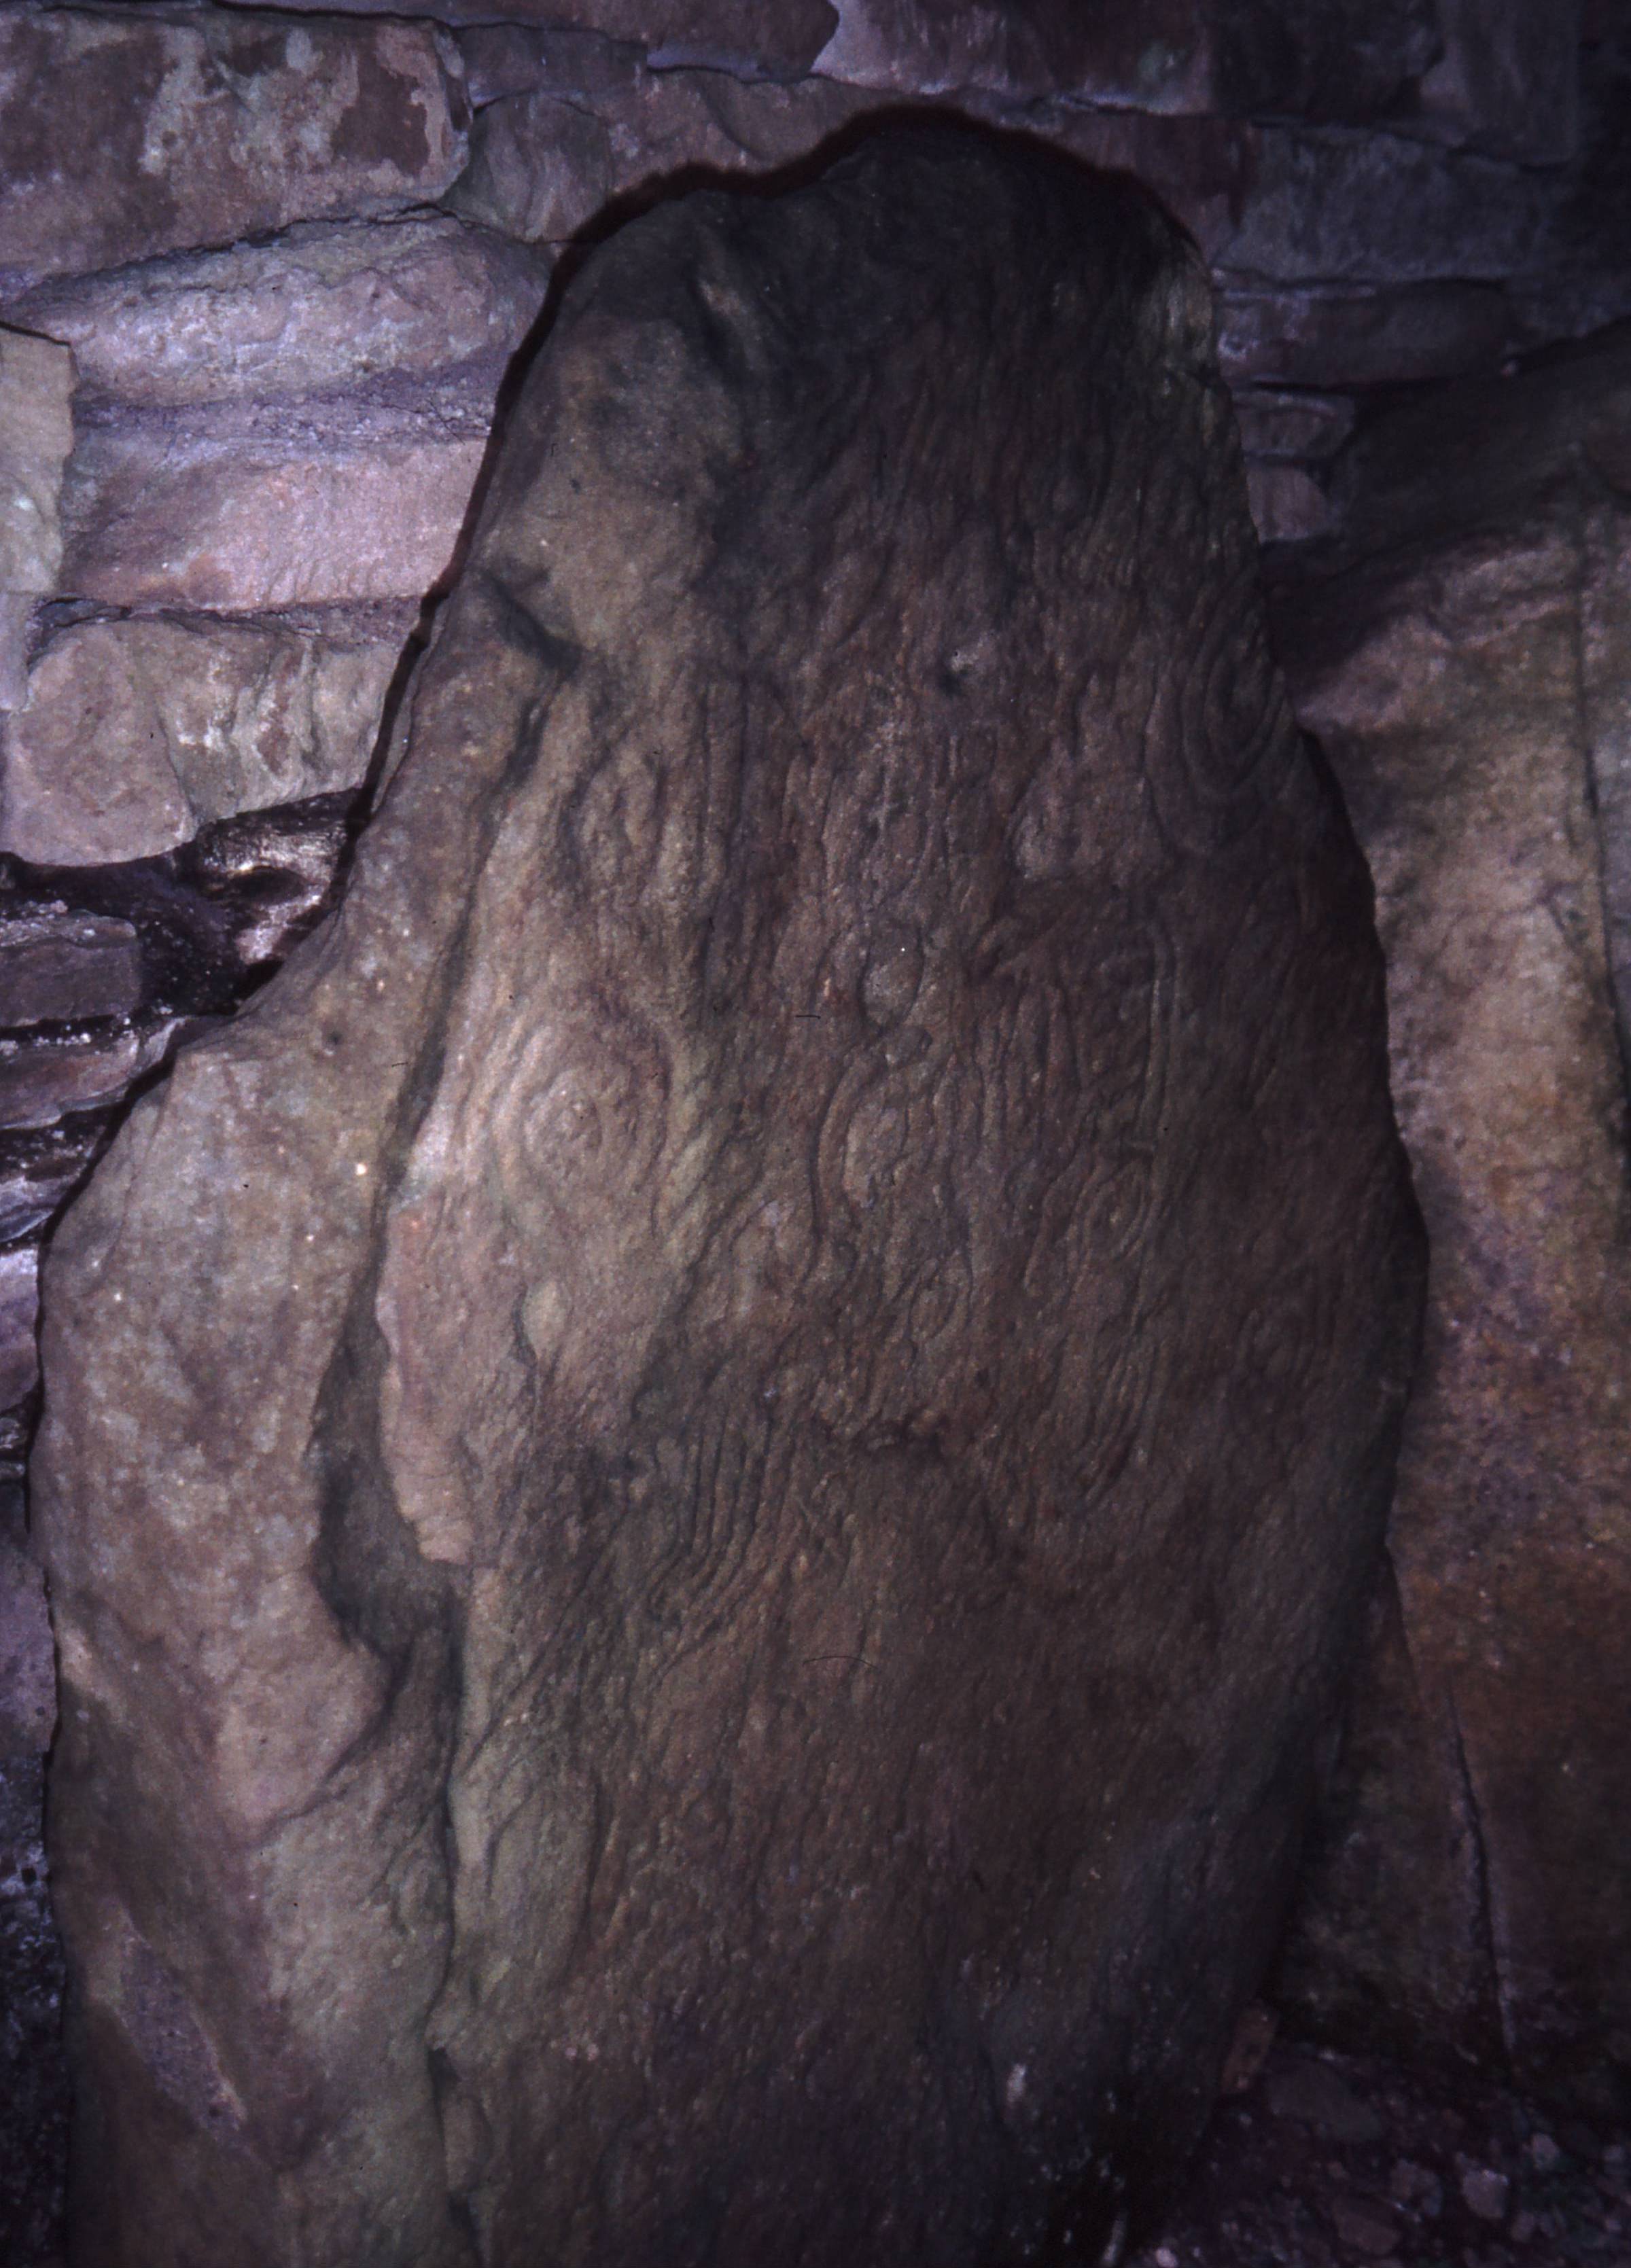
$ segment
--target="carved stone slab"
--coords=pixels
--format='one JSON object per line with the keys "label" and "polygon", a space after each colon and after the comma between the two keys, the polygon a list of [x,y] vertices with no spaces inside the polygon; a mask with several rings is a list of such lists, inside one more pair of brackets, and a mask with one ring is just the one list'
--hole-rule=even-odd
{"label": "carved stone slab", "polygon": [[1236,2014],[1270,1950],[1376,1548],[1415,1323],[1420,1247],[1390,1110],[1368,879],[1266,659],[1242,478],[1197,261],[1147,199],[1046,160],[947,133],[882,139],[785,199],[697,195],[632,225],[586,263],[512,416],[476,537],[343,904],[237,1026],[192,1048],[136,1114],[58,1240],[45,1278],[47,1418],[34,1477],[63,1662],[53,1864],[77,1992],[79,2258],[103,2263],[845,2264],[1092,2257],[1199,2130]]}

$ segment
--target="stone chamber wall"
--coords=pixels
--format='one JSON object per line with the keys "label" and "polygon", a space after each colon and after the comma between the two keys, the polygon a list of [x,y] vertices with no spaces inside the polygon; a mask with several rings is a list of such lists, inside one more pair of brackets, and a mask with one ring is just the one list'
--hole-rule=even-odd
{"label": "stone chamber wall", "polygon": [[190,1034],[234,1009],[332,899],[404,681],[451,578],[507,381],[579,248],[641,207],[702,181],[782,180],[883,114],[945,110],[1148,182],[1195,235],[1216,280],[1217,330],[1295,703],[1336,770],[1374,871],[1389,974],[1395,1096],[1434,1250],[1428,1340],[1363,1674],[1271,1996],[1304,2032],[1422,2058],[1466,2056],[1608,2119],[1631,2110],[1631,1510],[1627,1509],[1626,1114],[1631,983],[1631,13],[1588,0],[1145,0],[1124,10],[880,0],[461,0],[380,10],[355,7],[0,6],[0,1949],[6,2173],[22,2260],[47,2246],[63,2121],[59,1999],[40,1815],[55,1705],[48,1613],[25,1514],[24,1461],[38,1413],[36,1280],[40,1247],[136,1091]]}

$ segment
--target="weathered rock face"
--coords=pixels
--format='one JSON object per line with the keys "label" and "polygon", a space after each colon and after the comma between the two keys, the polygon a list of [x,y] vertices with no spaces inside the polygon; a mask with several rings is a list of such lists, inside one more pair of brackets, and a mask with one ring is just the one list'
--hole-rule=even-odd
{"label": "weathered rock face", "polygon": [[1381,1607],[1344,1783],[1287,1972],[1288,1988],[1326,2025],[1414,2049],[1438,2044],[1503,2055],[1529,2084],[1583,2090],[1601,2113],[1623,2116],[1631,2094],[1631,1878],[1624,1850],[1631,1775],[1624,1730],[1631,1707],[1631,1244],[1627,1244],[1623,1035],[1631,976],[1631,341],[1623,331],[1572,361],[1509,381],[1470,386],[1379,425],[1354,467],[1353,534],[1325,579],[1285,597],[1280,637],[1302,715],[1326,741],[1375,871],[1388,970],[1394,1086],[1433,1245],[1434,1268],[1424,1369],[1408,1419],[1391,1534],[1398,1592]]}
{"label": "weathered rock face", "polygon": [[491,430],[494,401],[507,363],[536,318],[549,283],[548,261],[444,215],[394,223],[299,228],[275,243],[146,261],[109,276],[55,281],[18,301],[18,318],[71,344],[83,360],[76,446],[61,503],[67,539],[58,586],[114,607],[210,608],[232,611],[419,599],[449,567]]}
{"label": "weathered rock face", "polygon": [[1113,105],[1170,112],[1278,113],[1330,118],[1367,117],[1387,112],[1438,51],[1429,0],[1386,0],[1367,6],[1342,0],[1159,0],[1134,8],[1085,8],[1064,0],[842,0],[839,27],[819,65],[837,77],[911,92],[982,88],[1023,98],[1063,93]]}
{"label": "weathered rock face", "polygon": [[850,120],[867,99],[858,92],[817,77],[790,87],[749,86],[722,72],[631,68],[623,85],[604,87],[592,107],[548,90],[495,100],[481,111],[473,131],[471,165],[454,192],[459,209],[530,244],[569,239],[616,198],[654,192],[691,169],[767,173],[804,157]]}
{"label": "weathered rock face", "polygon": [[825,47],[838,20],[831,0],[506,0],[500,8],[491,0],[286,0],[292,7],[412,16],[432,15],[449,24],[560,26],[648,47],[666,64],[691,63],[736,68],[775,77],[795,77],[808,69]]}
{"label": "weathered rock face", "polygon": [[30,674],[26,703],[9,718],[0,799],[0,850],[41,864],[85,865],[151,856],[188,840],[209,821],[360,785],[379,740],[386,697],[412,626],[412,609],[380,608],[239,622],[140,617],[69,625],[46,645]]}
{"label": "weathered rock face", "polygon": [[585,265],[525,391],[344,906],[232,1029],[194,1047],[137,1110],[53,1247],[45,1285],[48,1411],[33,1495],[61,1646],[63,1707],[52,1814],[82,2081],[77,2242],[85,2262],[732,2263],[999,2262],[1068,2238],[1085,2256],[1200,2125],[1233,2021],[1271,1947],[1378,1539],[1414,1323],[1419,1248],[1389,1108],[1368,885],[1337,804],[1300,743],[1265,652],[1238,461],[1193,255],[1142,196],[945,135],[879,143],[789,198],[695,197],[631,225]]}
{"label": "weathered rock face", "polygon": [[447,74],[448,52],[428,26],[306,20],[204,8],[107,6],[0,8],[0,278],[18,284],[63,271],[89,271],[175,247],[217,244],[331,213],[383,213],[436,197],[458,173],[464,153],[459,91]]}
{"label": "weathered rock face", "polygon": [[29,624],[36,600],[53,589],[61,567],[63,546],[59,508],[63,470],[72,445],[73,358],[62,345],[10,328],[0,328],[0,712],[22,698]]}
{"label": "weathered rock face", "polygon": [[220,401],[261,401],[422,384],[495,383],[541,309],[550,275],[537,255],[441,214],[392,221],[315,223],[292,228],[272,241],[140,261],[108,274],[55,279],[18,298],[10,311],[16,320],[71,348],[84,401],[92,409],[173,409]]}

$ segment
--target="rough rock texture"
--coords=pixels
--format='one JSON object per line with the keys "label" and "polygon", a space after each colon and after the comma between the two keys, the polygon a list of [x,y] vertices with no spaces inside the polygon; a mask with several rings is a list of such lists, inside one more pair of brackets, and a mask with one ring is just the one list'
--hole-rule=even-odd
{"label": "rough rock texture", "polygon": [[1531,164],[1558,164],[1575,155],[1580,133],[1579,55],[1583,11],[1579,0],[1553,0],[1540,8],[1525,0],[1435,0],[1444,51],[1421,84],[1420,114],[1448,136],[1494,154]]}
{"label": "rough rock texture", "polygon": [[57,509],[63,471],[72,445],[73,359],[63,347],[12,328],[0,328],[0,591],[39,595],[55,589],[63,554]]}
{"label": "rough rock texture", "polygon": [[[559,242],[604,219],[609,205],[669,191],[696,171],[767,173],[801,160],[861,114],[892,100],[891,91],[816,77],[791,86],[746,84],[720,72],[651,70],[631,51],[539,39],[493,28],[467,39],[493,90],[471,129],[471,163],[449,200],[474,218],[532,243]],[[1250,133],[1224,120],[1037,104],[1025,114],[1024,128],[1098,169],[1134,174],[1157,193],[1209,253],[1233,239],[1256,159]],[[977,90],[962,97],[963,111],[1000,128],[1015,122],[990,96]]]}
{"label": "rough rock texture", "polygon": [[460,92],[447,74],[452,50],[425,25],[315,21],[169,5],[45,8],[0,7],[0,277],[15,285],[56,272],[94,270],[173,248],[224,243],[302,219],[385,212],[437,197],[460,170],[464,156]]}
{"label": "rough rock texture", "polygon": [[548,286],[548,260],[442,215],[400,223],[302,228],[271,244],[146,262],[112,275],[42,286],[18,303],[26,320],[72,342],[85,359],[77,443],[64,485],[63,590],[114,607],[210,608],[230,612],[422,598],[449,569],[491,431],[494,401],[511,358],[538,316]]}
{"label": "rough rock texture", "polygon": [[453,195],[458,210],[530,243],[569,239],[616,198],[652,194],[690,170],[769,172],[804,157],[857,114],[867,97],[818,78],[790,87],[750,85],[720,71],[648,70],[641,67],[620,87],[607,89],[593,103],[544,91],[496,100],[479,113],[471,136],[471,165]]}
{"label": "rough rock texture", "polygon": [[1069,0],[840,0],[840,26],[818,67],[835,77],[908,92],[984,88],[1023,99],[1058,93],[1147,110],[1295,114],[1322,118],[1365,118],[1389,111],[1438,51],[1431,0],[1160,0],[1138,7],[1091,7]]}
{"label": "rough rock texture", "polygon": [[60,346],[11,328],[0,328],[0,712],[14,705],[23,691],[29,623],[36,599],[55,588],[63,548],[59,507],[63,475],[72,446],[73,364],[71,355]]}
{"label": "rough rock texture", "polygon": [[1505,2056],[1527,2084],[1580,2091],[1600,2114],[1623,2117],[1631,2101],[1631,1753],[1624,1738],[1631,1698],[1631,1250],[1627,1239],[1626,1094],[1613,996],[1625,1027],[1631,903],[1631,335],[1621,331],[1590,352],[1527,376],[1461,388],[1379,425],[1353,468],[1353,531],[1325,578],[1284,597],[1279,633],[1302,715],[1325,740],[1374,868],[1388,970],[1394,1088],[1433,1246],[1433,1286],[1423,1375],[1410,1409],[1391,1533],[1399,1595],[1382,1601],[1342,1791],[1288,1971],[1288,1986],[1328,2027]]}
{"label": "rough rock texture", "polygon": [[75,2241],[85,2261],[626,2263],[997,2263],[1058,2242],[1093,2256],[1119,2206],[1199,2130],[1235,2018],[1273,1940],[1378,1537],[1418,1292],[1415,1226],[1389,1112],[1369,889],[1336,801],[1298,739],[1263,648],[1241,482],[1199,269],[1141,196],[946,136],[880,143],[794,197],[687,200],[627,228],[583,268],[525,392],[344,905],[231,1031],[194,1047],[135,1114],[53,1247],[46,1278],[47,1420],[33,1476],[64,1680],[52,1818],[84,2090]]}
{"label": "rough rock texture", "polygon": [[66,912],[50,915],[32,914],[0,921],[0,1027],[11,1028],[48,1022],[70,1022],[107,1015],[125,1016],[137,1006],[142,990],[141,956],[137,932],[129,922]]}
{"label": "rough rock texture", "polygon": [[81,387],[87,400],[151,408],[283,397],[355,388],[365,396],[390,383],[469,375],[494,383],[541,311],[550,272],[536,254],[439,214],[390,222],[312,224],[293,228],[270,242],[142,261],[109,274],[53,281],[18,298],[10,311],[15,320],[72,348]]}
{"label": "rough rock texture", "polygon": [[257,405],[198,415],[182,433],[164,415],[127,415],[86,430],[72,458],[63,498],[67,544],[61,585],[67,593],[115,608],[168,608],[240,612],[421,598],[447,577],[488,443],[491,394],[485,402],[369,401],[299,406],[281,416]]}
{"label": "rough rock texture", "polygon": [[829,0],[285,0],[294,9],[319,8],[409,16],[433,15],[452,25],[513,22],[520,25],[563,26],[647,47],[663,65],[690,63],[735,69],[777,77],[796,77],[812,66],[835,29],[838,13]]}
{"label": "rough rock texture", "polygon": [[70,625],[45,647],[30,674],[27,702],[8,719],[0,797],[0,849],[40,864],[91,865],[151,856],[191,838],[208,821],[360,785],[377,746],[387,690],[400,666],[414,610],[381,608],[234,623],[204,619],[129,618]]}
{"label": "rough rock texture", "polygon": [[145,1032],[126,1031],[109,1037],[20,1047],[14,1041],[0,1040],[0,1129],[48,1128],[70,1114],[89,1110],[118,1100],[135,1079],[162,1060],[170,1031],[163,1027]]}
{"label": "rough rock texture", "polygon": [[1269,460],[1247,464],[1248,499],[1258,534],[1265,543],[1301,541],[1326,532],[1332,521],[1331,503],[1323,487],[1308,470],[1298,465]]}
{"label": "rough rock texture", "polygon": [[36,1339],[38,1254],[33,1248],[26,1247],[0,1255],[0,1409],[10,1409],[32,1389],[38,1377]]}
{"label": "rough rock texture", "polygon": [[1236,232],[1222,254],[1225,264],[1267,280],[1406,284],[1449,278],[1499,280],[1530,268],[1557,199],[1556,177],[1402,139],[1335,127],[1321,129],[1266,129],[1255,137],[1254,176]]}
{"label": "rough rock texture", "polygon": [[1413,383],[1494,366],[1512,339],[1515,314],[1506,295],[1491,285],[1448,283],[1400,288],[1265,290],[1227,284],[1219,301],[1219,354],[1232,383],[1273,381],[1309,387],[1362,387]]}

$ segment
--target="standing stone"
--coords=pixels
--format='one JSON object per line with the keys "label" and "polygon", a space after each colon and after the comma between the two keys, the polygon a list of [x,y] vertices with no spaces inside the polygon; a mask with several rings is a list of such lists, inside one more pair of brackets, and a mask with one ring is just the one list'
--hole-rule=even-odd
{"label": "standing stone", "polygon": [[1631,1029],[1631,331],[1524,378],[1463,386],[1378,423],[1351,465],[1352,526],[1323,578],[1285,595],[1280,631],[1300,712],[1329,748],[1376,876],[1399,1109],[1432,1241],[1433,1270],[1422,1373],[1408,1415],[1391,1540],[1398,1590],[1381,1602],[1346,1765],[1287,1966],[1286,1989],[1318,2023],[1410,2051],[1455,2050],[1503,2059],[1524,2086],[1580,2097],[1594,2115],[1622,2120],[1631,2110],[1631,1238],[1627,1238],[1626,1062],[1615,1028]]}
{"label": "standing stone", "polygon": [[62,1659],[53,1876],[73,1968],[80,2127],[73,2229],[82,2263],[730,2264],[1092,2258],[1200,2129],[1236,2020],[1273,1945],[1377,1547],[1413,1330],[1420,1252],[1385,1091],[1381,983],[1363,867],[1266,659],[1240,468],[1195,256],[1142,194],[945,133],[881,141],[785,199],[696,195],[629,226],[585,263],[520,399],[345,902],[234,1027],[194,1046],[136,1112],[54,1244],[45,1281],[47,1412],[33,1479]]}

